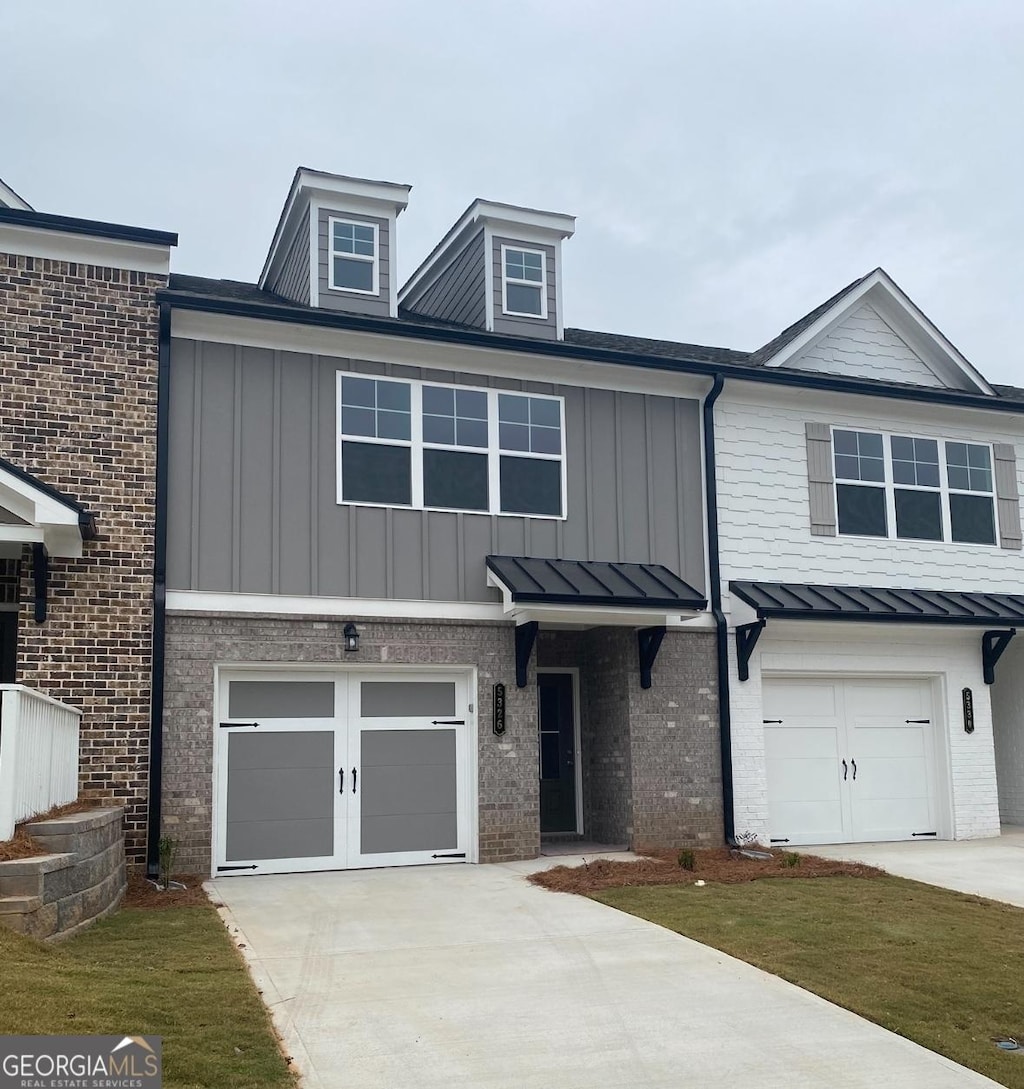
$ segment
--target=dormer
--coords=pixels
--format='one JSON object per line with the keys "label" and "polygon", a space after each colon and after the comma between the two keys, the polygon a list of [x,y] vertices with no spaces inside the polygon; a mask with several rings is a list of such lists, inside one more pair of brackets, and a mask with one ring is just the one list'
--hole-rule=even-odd
{"label": "dormer", "polygon": [[258,285],[303,305],[370,316],[396,316],[398,303],[395,277],[396,219],[408,204],[410,186],[331,174],[300,167],[296,172]]}
{"label": "dormer", "polygon": [[561,242],[574,234],[575,217],[478,199],[472,204],[402,288],[398,303],[408,312],[463,324],[494,332],[553,340],[562,339]]}

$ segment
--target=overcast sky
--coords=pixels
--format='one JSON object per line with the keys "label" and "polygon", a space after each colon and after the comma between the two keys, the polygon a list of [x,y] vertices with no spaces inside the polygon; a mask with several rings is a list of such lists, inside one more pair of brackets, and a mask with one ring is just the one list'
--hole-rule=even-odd
{"label": "overcast sky", "polygon": [[1024,0],[619,0],[464,0],[118,2],[6,0],[0,32],[0,176],[39,210],[178,231],[174,271],[255,281],[296,165],[413,184],[410,207],[399,221],[399,271],[403,280],[475,196],[576,214],[578,234],[564,246],[566,324],[752,350],[864,271],[882,265],[968,357],[993,380],[1024,384],[1019,318],[1024,270]]}

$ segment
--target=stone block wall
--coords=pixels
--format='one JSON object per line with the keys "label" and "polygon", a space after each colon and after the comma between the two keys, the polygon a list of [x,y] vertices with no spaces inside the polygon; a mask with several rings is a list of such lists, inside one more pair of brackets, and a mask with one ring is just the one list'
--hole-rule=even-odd
{"label": "stone block wall", "polygon": [[141,863],[145,851],[153,584],[158,318],[155,291],[167,282],[161,275],[0,253],[0,455],[90,509],[97,517],[98,539],[85,543],[81,559],[51,559],[48,619],[41,625],[33,620],[30,553],[26,548],[19,619],[17,681],[82,709],[81,782],[83,795],[124,805],[128,858]]}
{"label": "stone block wall", "polygon": [[[532,671],[528,688],[515,687],[514,625],[504,623],[405,620],[385,621],[350,617],[337,621],[316,618],[171,612],[167,618],[166,677],[162,831],[178,840],[180,870],[209,873],[211,865],[214,736],[218,725],[214,703],[214,665],[220,663],[294,663],[378,667],[405,665],[476,667],[479,691],[471,695],[478,721],[479,836],[480,861],[494,862],[536,857],[539,852],[539,790],[535,676]],[[507,692],[506,734],[499,738],[492,732],[493,684],[503,681]],[[343,626],[353,618],[361,630],[359,651],[347,654],[343,647]]]}
{"label": "stone block wall", "polygon": [[27,832],[51,853],[19,860],[0,862],[0,924],[35,938],[51,941],[69,937],[117,908],[125,891],[126,879],[123,808],[112,806],[25,825]]}

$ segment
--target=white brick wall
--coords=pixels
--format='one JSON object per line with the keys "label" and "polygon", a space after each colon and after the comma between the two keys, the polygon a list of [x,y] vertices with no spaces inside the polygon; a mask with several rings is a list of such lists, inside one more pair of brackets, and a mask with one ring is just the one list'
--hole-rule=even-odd
{"label": "white brick wall", "polygon": [[1024,631],[1010,643],[996,667],[996,680],[991,690],[995,748],[1001,820],[1007,824],[1024,826]]}
{"label": "white brick wall", "polygon": [[872,306],[864,303],[829,334],[795,360],[785,365],[802,370],[862,378],[906,382],[932,387],[941,387],[945,384],[927,365],[890,327]]}
{"label": "white brick wall", "polygon": [[[769,621],[750,663],[750,680],[741,683],[736,675],[735,648],[731,648],[733,760],[736,832],[754,832],[767,843],[767,800],[761,694],[762,676],[771,673],[932,677],[936,682],[937,799],[940,813],[939,837],[961,839],[999,835],[999,820],[989,687],[984,684],[981,671],[980,633],[946,628],[924,631],[903,626],[778,622]],[[963,731],[962,688],[970,687],[974,694],[975,732],[969,735]]]}

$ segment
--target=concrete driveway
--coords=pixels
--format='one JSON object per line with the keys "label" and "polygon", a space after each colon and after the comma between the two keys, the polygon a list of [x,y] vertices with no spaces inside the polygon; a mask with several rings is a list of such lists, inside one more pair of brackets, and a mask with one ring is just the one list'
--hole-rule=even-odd
{"label": "concrete driveway", "polygon": [[674,933],[585,899],[537,889],[523,879],[529,870],[558,860],[531,863],[360,871],[223,879],[211,883],[231,932],[243,949],[307,1089],[672,1089],[682,1086],[721,1087],[866,1089],[888,1084],[927,1089],[991,1086],[996,1084],[772,976]]}
{"label": "concrete driveway", "polygon": [[891,874],[1024,907],[1024,828],[1005,827],[1002,836],[978,840],[938,841],[856,844],[801,848],[805,852],[832,858],[862,862],[885,870]]}

